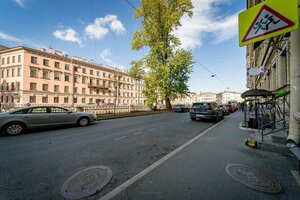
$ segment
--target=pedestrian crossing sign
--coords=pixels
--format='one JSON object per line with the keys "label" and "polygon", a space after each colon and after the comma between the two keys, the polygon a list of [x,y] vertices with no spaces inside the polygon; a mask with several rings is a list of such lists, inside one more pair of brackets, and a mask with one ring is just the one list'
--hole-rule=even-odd
{"label": "pedestrian crossing sign", "polygon": [[240,46],[242,46],[256,42],[268,38],[288,32],[295,30],[299,28],[298,5],[298,0],[287,0],[283,1],[273,0],[267,0],[239,14],[239,42]]}

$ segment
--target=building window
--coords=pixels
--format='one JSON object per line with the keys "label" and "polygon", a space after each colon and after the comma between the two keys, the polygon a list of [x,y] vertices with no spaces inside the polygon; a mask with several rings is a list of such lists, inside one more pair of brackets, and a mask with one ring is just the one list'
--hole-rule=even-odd
{"label": "building window", "polygon": [[86,77],[82,77],[82,84],[86,84]]}
{"label": "building window", "polygon": [[12,63],[15,63],[15,56],[13,56],[12,59]]}
{"label": "building window", "polygon": [[7,57],[7,64],[10,64],[10,57]]}
{"label": "building window", "polygon": [[36,96],[30,96],[29,98],[29,102],[32,103],[36,103]]}
{"label": "building window", "polygon": [[43,65],[45,66],[49,66],[49,60],[45,59],[43,59]]}
{"label": "building window", "polygon": [[69,101],[68,100],[69,98],[68,97],[64,97],[64,103],[68,103]]}
{"label": "building window", "polygon": [[89,98],[89,103],[93,103],[93,98]]}
{"label": "building window", "polygon": [[48,103],[48,97],[47,96],[43,96],[42,99],[42,103]]}
{"label": "building window", "polygon": [[2,65],[6,64],[5,63],[5,58],[2,58]]}
{"label": "building window", "polygon": [[43,79],[50,79],[50,72],[47,70],[43,70]]}
{"label": "building window", "polygon": [[86,74],[86,68],[82,68],[82,73],[85,74]]}
{"label": "building window", "polygon": [[17,76],[21,76],[21,72],[20,74],[21,70],[20,68],[17,68]]}
{"label": "building window", "polygon": [[59,92],[59,85],[54,85],[54,92]]}
{"label": "building window", "polygon": [[70,65],[69,64],[65,64],[65,70],[70,70]]}
{"label": "building window", "polygon": [[54,97],[54,103],[59,103],[59,97]]}
{"label": "building window", "polygon": [[48,90],[48,84],[43,84],[43,91],[47,92]]}
{"label": "building window", "polygon": [[4,77],[4,70],[1,70],[1,77]]}
{"label": "building window", "polygon": [[15,69],[12,69],[12,77],[15,77]]}
{"label": "building window", "polygon": [[78,72],[78,66],[74,66],[74,71],[77,72]]}
{"label": "building window", "polygon": [[100,71],[97,71],[97,76],[100,76]]}
{"label": "building window", "polygon": [[69,86],[65,86],[64,88],[64,92],[67,93],[69,93]]}
{"label": "building window", "polygon": [[82,94],[85,94],[86,92],[86,88],[82,88]]}
{"label": "building window", "polygon": [[92,70],[90,70],[90,75],[93,75],[94,73],[94,71]]}
{"label": "building window", "polygon": [[91,88],[89,91],[89,94],[93,94],[93,90]]}
{"label": "building window", "polygon": [[18,62],[21,62],[21,55],[18,55]]}
{"label": "building window", "polygon": [[13,82],[11,84],[11,90],[15,90],[15,86]]}
{"label": "building window", "polygon": [[30,77],[37,77],[37,69],[35,68],[30,68]]}
{"label": "building window", "polygon": [[70,74],[65,74],[65,81],[69,82],[70,80]]}
{"label": "building window", "polygon": [[9,77],[9,74],[10,70],[8,68],[7,70],[6,73],[7,71],[6,77]]}
{"label": "building window", "polygon": [[77,83],[79,83],[79,77],[77,76],[74,77],[74,82]]}
{"label": "building window", "polygon": [[36,83],[30,83],[30,90],[33,91],[34,90],[35,92],[36,88]]}
{"label": "building window", "polygon": [[31,56],[31,63],[36,64],[37,64],[37,57],[35,57]]}
{"label": "building window", "polygon": [[77,98],[73,98],[73,103],[77,103]]}
{"label": "building window", "polygon": [[90,83],[92,86],[93,82],[93,78],[90,78]]}
{"label": "building window", "polygon": [[55,68],[60,68],[60,63],[59,62],[55,62]]}
{"label": "building window", "polygon": [[54,73],[54,80],[60,80],[60,72],[56,71]]}
{"label": "building window", "polygon": [[16,89],[19,90],[20,90],[20,82],[17,82]]}
{"label": "building window", "polygon": [[101,85],[100,84],[100,80],[98,78],[96,81],[97,86]]}
{"label": "building window", "polygon": [[82,97],[82,103],[85,103],[86,102],[84,97],[83,99]]}
{"label": "building window", "polygon": [[74,93],[77,93],[78,92],[78,88],[76,87],[74,87]]}
{"label": "building window", "polygon": [[103,77],[106,77],[106,73],[103,73]]}

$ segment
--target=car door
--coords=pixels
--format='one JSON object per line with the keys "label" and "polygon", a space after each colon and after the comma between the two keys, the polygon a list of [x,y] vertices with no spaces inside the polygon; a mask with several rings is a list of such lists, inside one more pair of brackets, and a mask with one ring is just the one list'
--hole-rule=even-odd
{"label": "car door", "polygon": [[76,123],[76,115],[72,112],[66,109],[59,107],[49,107],[50,115],[50,123],[53,125],[68,124],[72,124]]}
{"label": "car door", "polygon": [[23,120],[27,125],[28,126],[35,127],[40,126],[44,126],[49,125],[49,114],[47,108],[48,107],[33,107],[28,109],[27,113],[22,115]]}

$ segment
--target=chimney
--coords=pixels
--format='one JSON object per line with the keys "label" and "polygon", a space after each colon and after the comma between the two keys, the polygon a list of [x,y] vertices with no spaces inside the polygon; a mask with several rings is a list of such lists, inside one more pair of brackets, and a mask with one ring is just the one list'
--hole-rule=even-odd
{"label": "chimney", "polygon": [[39,48],[39,50],[45,52],[47,50],[44,48]]}
{"label": "chimney", "polygon": [[49,53],[53,53],[53,48],[49,47],[48,52]]}
{"label": "chimney", "polygon": [[60,56],[64,56],[63,55],[62,51],[58,50],[55,50],[55,54]]}

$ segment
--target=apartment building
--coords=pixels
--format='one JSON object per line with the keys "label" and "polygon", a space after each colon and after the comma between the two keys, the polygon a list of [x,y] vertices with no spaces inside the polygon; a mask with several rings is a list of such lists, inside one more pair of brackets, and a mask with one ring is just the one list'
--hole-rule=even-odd
{"label": "apartment building", "polygon": [[230,91],[226,91],[216,94],[216,101],[220,104],[224,104],[228,103],[228,102],[233,100],[238,102],[242,102],[244,100],[241,98],[241,94],[240,92]]}
{"label": "apartment building", "polygon": [[21,106],[28,103],[35,105],[45,104],[49,105],[74,106],[83,106],[87,104],[100,105],[110,103],[115,103],[118,105],[126,105],[145,104],[146,100],[143,94],[144,85],[142,81],[137,81],[128,76],[128,70],[124,70],[108,66],[99,65],[78,57],[71,57],[51,48],[47,50],[43,48],[38,50],[22,46],[11,48],[6,48],[1,45],[0,56],[0,101],[2,105],[8,105]]}

